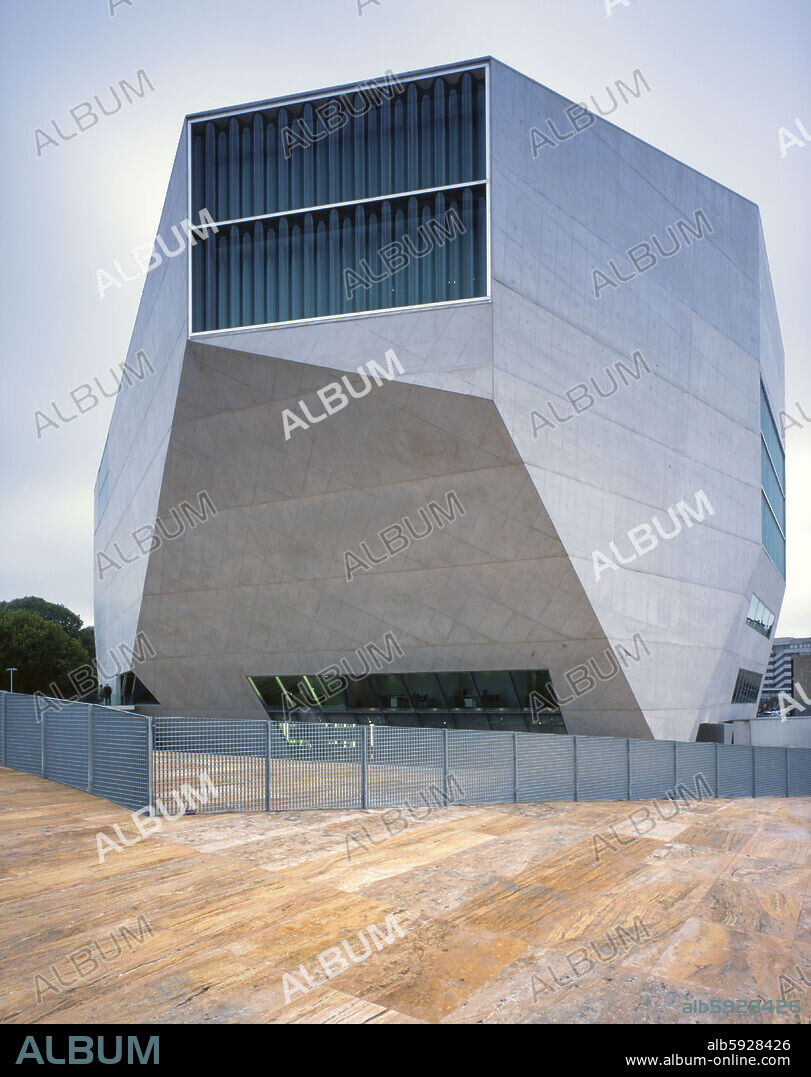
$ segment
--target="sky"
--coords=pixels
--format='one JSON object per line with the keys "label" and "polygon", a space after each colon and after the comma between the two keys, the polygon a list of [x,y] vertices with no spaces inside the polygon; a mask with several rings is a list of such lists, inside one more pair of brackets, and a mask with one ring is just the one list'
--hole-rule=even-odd
{"label": "sky", "polygon": [[[761,211],[786,356],[788,579],[777,635],[811,635],[811,496],[811,394],[809,268],[811,149],[811,67],[807,59],[811,12],[806,0],[453,0],[55,0],[0,4],[4,136],[2,302],[0,462],[0,600],[32,593],[65,604],[92,624],[93,488],[114,401],[98,391],[94,378],[111,394],[114,372],[126,355],[144,278],[99,296],[96,270],[131,265],[130,250],[154,239],[184,114],[310,90],[487,55],[491,55],[574,101],[584,101],[639,69],[651,88],[611,117],[618,125],[757,203]],[[92,125],[82,104],[98,94],[112,112],[111,86],[124,80],[142,93]],[[83,401],[80,415],[70,391]]]}

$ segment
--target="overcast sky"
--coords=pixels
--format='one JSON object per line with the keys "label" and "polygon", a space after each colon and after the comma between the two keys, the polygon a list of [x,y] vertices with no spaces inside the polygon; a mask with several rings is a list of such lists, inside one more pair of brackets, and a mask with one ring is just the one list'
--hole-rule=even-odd
{"label": "overcast sky", "polygon": [[[96,270],[131,263],[130,250],[154,238],[184,114],[220,107],[486,55],[494,56],[566,96],[581,102],[640,69],[651,89],[610,118],[625,129],[760,204],[786,353],[787,412],[799,422],[787,430],[788,508],[788,586],[777,634],[811,635],[811,560],[807,541],[811,519],[811,421],[811,373],[809,358],[809,268],[811,144],[810,64],[811,4],[805,0],[607,0],[362,0],[319,0],[6,0],[2,5],[4,196],[2,419],[0,426],[2,541],[0,599],[33,593],[66,604],[92,624],[93,487],[113,404],[109,398],[77,417],[70,391],[97,378],[111,392],[111,371],[125,358],[143,280],[98,296]],[[123,79],[136,86],[141,68],[155,89],[79,133],[69,111],[98,93],[111,107],[109,87]],[[68,422],[37,428],[36,411],[54,416],[53,403]],[[36,128],[48,130],[56,146],[35,135]],[[57,140],[50,121],[56,124],[68,141]]]}

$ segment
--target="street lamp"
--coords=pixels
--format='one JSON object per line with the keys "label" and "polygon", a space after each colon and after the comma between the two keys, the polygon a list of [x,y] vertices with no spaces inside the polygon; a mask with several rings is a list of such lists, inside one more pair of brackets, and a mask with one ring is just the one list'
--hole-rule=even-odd
{"label": "street lamp", "polygon": [[10,673],[10,690],[13,694],[13,672],[18,671],[18,667],[7,667],[6,671]]}

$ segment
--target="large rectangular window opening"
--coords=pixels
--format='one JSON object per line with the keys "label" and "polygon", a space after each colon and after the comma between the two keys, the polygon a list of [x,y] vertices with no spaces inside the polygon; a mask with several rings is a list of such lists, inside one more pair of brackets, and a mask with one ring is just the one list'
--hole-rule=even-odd
{"label": "large rectangular window opening", "polygon": [[313,675],[261,676],[249,677],[249,682],[270,715],[279,720],[337,722],[342,714],[349,722],[404,726],[486,729],[566,733],[548,671],[543,670],[515,671],[372,673],[362,677],[344,677],[345,687],[337,680],[328,681]]}
{"label": "large rectangular window opening", "polygon": [[196,220],[205,208],[217,226],[201,229],[203,239],[192,248],[192,332],[203,332],[481,298],[488,294],[487,257],[486,75],[484,67],[401,82],[393,77],[354,92],[191,122],[191,211]]}

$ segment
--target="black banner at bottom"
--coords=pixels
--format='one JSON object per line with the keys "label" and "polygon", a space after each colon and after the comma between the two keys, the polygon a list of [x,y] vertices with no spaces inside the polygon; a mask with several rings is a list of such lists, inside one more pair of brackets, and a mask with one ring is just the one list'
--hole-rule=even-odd
{"label": "black banner at bottom", "polygon": [[[638,1070],[695,1068],[705,1070],[748,1067],[808,1070],[809,1026],[794,1024],[692,1024],[590,1025],[545,1024],[543,1031],[533,1030],[528,1039],[514,1037],[533,1026],[487,1025],[493,1045],[541,1049],[546,1059],[556,1058],[555,1064]],[[143,1025],[7,1025],[0,1027],[0,1062],[5,1067],[16,1065],[27,1067],[69,1065],[203,1067],[203,1073],[226,1057],[232,1066],[250,1058],[250,1051],[266,1051],[271,1042],[277,1048],[284,1035],[283,1026],[224,1024]],[[378,1036],[405,1035],[412,1050],[422,1045],[421,1036],[426,1030],[445,1039],[448,1047],[480,1045],[481,1032],[474,1033],[469,1025],[407,1025],[398,1029],[390,1023],[373,1031],[374,1019],[355,1029],[354,1035],[374,1036],[377,1050],[382,1046]],[[307,1066],[314,1068],[312,1049],[320,1043],[333,1050],[349,1030],[326,1026],[313,1042],[313,1025],[307,1025]],[[302,1028],[294,1026],[288,1028],[292,1047]],[[455,1039],[461,1030],[466,1034],[464,1040]],[[331,1056],[324,1055],[325,1069]],[[590,1027],[591,1036],[582,1034]]]}

